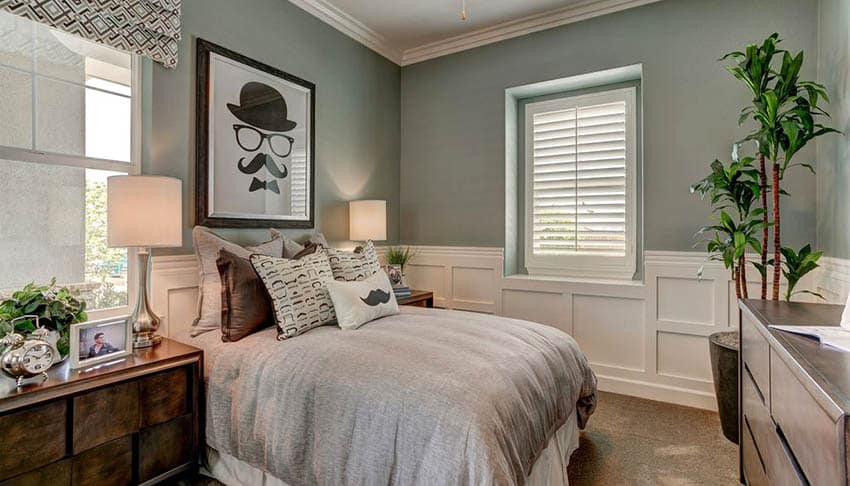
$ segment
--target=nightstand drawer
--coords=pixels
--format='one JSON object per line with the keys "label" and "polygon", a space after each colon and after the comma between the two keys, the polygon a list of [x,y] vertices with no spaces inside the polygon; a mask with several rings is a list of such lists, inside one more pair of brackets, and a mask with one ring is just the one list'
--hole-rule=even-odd
{"label": "nightstand drawer", "polygon": [[73,453],[76,454],[114,439],[136,432],[139,427],[139,388],[137,380],[108,386],[73,398]]}
{"label": "nightstand drawer", "polygon": [[63,457],[66,451],[66,433],[67,401],[57,401],[51,403],[0,416],[0,436],[3,444],[15,445],[11,447],[4,447],[0,456],[0,480],[40,467]]}
{"label": "nightstand drawer", "polygon": [[181,367],[176,369],[149,376],[140,380],[140,427],[144,428],[171,420],[189,413],[190,396],[189,385],[191,383],[189,375],[189,368]]}
{"label": "nightstand drawer", "polygon": [[72,475],[72,482],[74,486],[98,486],[102,485],[117,486],[132,484],[133,480],[132,468],[133,462],[133,446],[132,436],[127,436],[106,443],[83,453],[73,458]]}
{"label": "nightstand drawer", "polygon": [[55,486],[71,486],[71,459],[65,459],[4,481],[0,482],[0,486],[42,486],[46,485]]}
{"label": "nightstand drawer", "polygon": [[185,416],[174,420],[144,429],[140,433],[139,438],[140,448],[139,467],[140,481],[144,482],[155,477],[163,472],[176,468],[192,461],[193,440],[191,416]]}

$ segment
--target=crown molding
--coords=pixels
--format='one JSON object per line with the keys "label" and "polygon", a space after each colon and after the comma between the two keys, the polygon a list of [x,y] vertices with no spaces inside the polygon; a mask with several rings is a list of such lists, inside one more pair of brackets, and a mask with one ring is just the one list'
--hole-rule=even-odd
{"label": "crown molding", "polygon": [[586,0],[561,8],[521,18],[439,41],[404,50],[394,47],[390,41],[355,18],[336,7],[326,0],[288,0],[293,4],[397,64],[404,66],[528,34],[656,2],[662,0]]}
{"label": "crown molding", "polygon": [[489,44],[564,25],[656,2],[662,0],[586,0],[562,8],[529,16],[457,36],[405,50],[402,57],[401,65],[404,66]]}
{"label": "crown molding", "polygon": [[326,0],[288,0],[293,4],[302,9],[326,23],[395,63],[401,65],[402,61],[402,52],[391,45],[387,39],[350,15],[334,6]]}

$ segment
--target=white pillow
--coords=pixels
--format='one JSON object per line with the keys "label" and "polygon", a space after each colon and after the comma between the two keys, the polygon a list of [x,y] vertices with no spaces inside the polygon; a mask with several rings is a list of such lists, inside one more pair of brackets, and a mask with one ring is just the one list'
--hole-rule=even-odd
{"label": "white pillow", "polygon": [[355,329],[366,323],[379,318],[399,313],[399,308],[387,275],[383,271],[379,271],[372,276],[360,281],[331,281],[326,284],[332,300],[339,326],[343,329]]}
{"label": "white pillow", "polygon": [[196,336],[205,332],[221,328],[222,305],[221,298],[221,281],[217,263],[221,249],[225,249],[237,256],[247,259],[250,255],[256,253],[280,257],[283,252],[283,239],[279,236],[273,236],[272,240],[253,246],[244,247],[224,239],[211,232],[207,227],[197,226],[193,230],[193,245],[199,264],[199,294],[197,306],[197,313],[192,326],[191,335]]}
{"label": "white pillow", "polygon": [[326,287],[327,283],[333,281],[333,275],[328,262],[327,255],[320,249],[315,253],[296,260],[277,258],[257,254],[251,255],[250,261],[266,288],[271,299],[275,318],[278,328],[278,340],[284,340],[302,334],[314,328],[333,322],[336,318],[333,305]]}

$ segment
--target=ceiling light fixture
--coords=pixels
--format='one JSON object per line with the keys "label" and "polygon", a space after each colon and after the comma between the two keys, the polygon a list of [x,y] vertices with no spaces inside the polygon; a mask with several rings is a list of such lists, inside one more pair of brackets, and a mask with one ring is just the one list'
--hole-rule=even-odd
{"label": "ceiling light fixture", "polygon": [[467,20],[467,17],[465,0],[462,0],[462,5],[461,18],[463,21]]}

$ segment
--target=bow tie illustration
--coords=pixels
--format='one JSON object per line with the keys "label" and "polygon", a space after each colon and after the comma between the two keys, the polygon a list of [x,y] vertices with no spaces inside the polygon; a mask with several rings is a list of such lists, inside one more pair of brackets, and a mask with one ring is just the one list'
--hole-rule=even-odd
{"label": "bow tie illustration", "polygon": [[268,190],[280,195],[280,190],[278,184],[276,180],[266,181],[262,181],[254,177],[250,185],[249,192],[254,192],[260,190]]}

